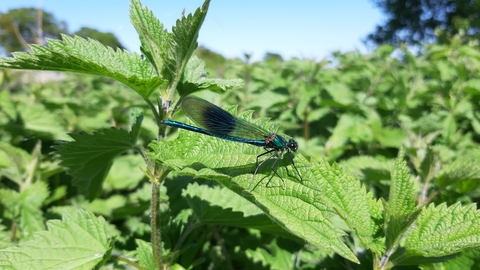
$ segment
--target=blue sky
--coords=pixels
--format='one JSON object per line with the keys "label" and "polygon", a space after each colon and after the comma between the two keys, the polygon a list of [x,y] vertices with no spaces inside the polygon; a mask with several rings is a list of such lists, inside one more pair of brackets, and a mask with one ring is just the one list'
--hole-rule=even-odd
{"label": "blue sky", "polygon": [[[279,53],[285,60],[294,57],[321,60],[337,50],[345,52],[357,49],[363,52],[368,51],[361,41],[385,19],[379,9],[375,8],[371,0],[345,0],[333,1],[301,0],[297,1],[249,0],[236,1],[228,0],[212,0],[206,19],[200,32],[199,44],[204,46],[227,57],[242,57],[244,53],[253,54],[253,60],[261,60],[266,52]],[[6,12],[10,9],[14,8],[43,6],[44,10],[54,14],[57,19],[67,22],[69,31],[73,32],[85,26],[97,29],[101,31],[114,33],[128,50],[138,52],[140,44],[136,32],[129,20],[129,0],[72,0],[68,1],[54,0],[16,0],[14,1],[0,1],[0,12]],[[181,12],[185,8],[187,13],[191,13],[202,4],[204,0],[143,0],[142,3],[148,7],[166,27],[170,31],[176,19],[180,18]]]}

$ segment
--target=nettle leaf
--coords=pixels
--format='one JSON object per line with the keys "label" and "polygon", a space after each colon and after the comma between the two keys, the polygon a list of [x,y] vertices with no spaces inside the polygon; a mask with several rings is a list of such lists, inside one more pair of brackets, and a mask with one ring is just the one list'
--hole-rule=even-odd
{"label": "nettle leaf", "polygon": [[478,166],[478,160],[480,160],[480,149],[471,149],[466,151],[460,155],[452,162],[450,164],[444,165],[436,178],[436,182],[439,186],[444,187],[464,181],[475,181],[478,186],[478,181],[480,178],[480,166]]}
{"label": "nettle leaf", "polygon": [[341,116],[331,135],[326,144],[332,149],[344,147],[350,140],[354,142],[369,142],[373,140],[373,135],[371,130],[368,124],[364,118],[356,115],[346,113]]}
{"label": "nettle leaf", "polygon": [[411,178],[409,170],[404,159],[403,158],[405,149],[401,148],[396,159],[394,167],[392,171],[392,182],[390,191],[389,195],[387,214],[390,215],[407,215],[413,211],[415,207],[415,199],[413,195],[414,192],[413,187],[413,181]]}
{"label": "nettle leaf", "polygon": [[290,94],[286,93],[281,93],[280,91],[276,92],[272,91],[261,91],[253,100],[249,100],[247,104],[246,104],[248,108],[261,108],[262,110],[266,110],[269,108],[274,108],[276,104],[283,104],[287,103],[291,101],[291,97]]}
{"label": "nettle leaf", "polygon": [[394,160],[380,160],[376,158],[369,156],[357,156],[349,159],[345,161],[340,162],[339,164],[348,168],[355,178],[364,181],[375,182],[380,183],[388,181],[389,183],[391,178],[390,171],[394,164]]}
{"label": "nettle leaf", "polygon": [[21,204],[21,198],[20,193],[11,189],[2,189],[4,188],[0,189],[0,202],[5,210],[5,217],[12,219],[16,219],[18,218],[20,214]]}
{"label": "nettle leaf", "polygon": [[202,6],[203,7],[197,9],[194,14],[188,14],[186,18],[183,15],[181,19],[176,21],[176,25],[172,27],[171,40],[168,45],[166,58],[164,58],[166,66],[166,70],[170,75],[174,84],[174,85],[181,81],[186,65],[198,45],[197,41],[199,32],[207,13],[210,2],[210,0],[206,0]]}
{"label": "nettle leaf", "polygon": [[346,84],[338,82],[333,82],[325,85],[325,90],[331,97],[333,101],[341,105],[345,106],[349,106],[353,103],[357,101],[354,94],[349,88]]}
{"label": "nettle leaf", "polygon": [[106,179],[106,183],[110,185],[114,189],[120,190],[123,189],[133,189],[138,186],[141,181],[145,178],[145,174],[141,170],[142,166],[145,166],[145,162],[141,155],[124,155],[115,159],[111,169],[108,174]]}
{"label": "nettle leaf", "polygon": [[88,205],[87,209],[95,213],[102,214],[100,215],[105,216],[109,217],[112,216],[112,211],[119,208],[123,207],[127,203],[127,199],[122,195],[116,194],[118,195],[114,195],[110,196],[106,199],[100,199],[98,198],[93,201]]}
{"label": "nettle leaf", "polygon": [[401,147],[392,172],[392,178],[390,191],[386,211],[386,244],[388,249],[398,244],[398,241],[417,218],[421,211],[415,211],[414,184],[413,180],[411,178],[409,170],[403,157],[404,155],[404,151]]}
{"label": "nettle leaf", "polygon": [[243,87],[243,80],[239,79],[216,79],[206,78],[205,62],[193,54],[186,66],[182,82],[178,85],[177,89],[181,96],[186,96],[198,91],[205,90],[207,89],[214,92],[221,93],[231,89],[239,88]]}
{"label": "nettle leaf", "polygon": [[[240,143],[231,142],[192,132],[181,130],[178,138],[174,141],[153,142],[149,145],[153,150],[149,157],[180,175],[188,175],[217,181],[234,192],[240,195],[259,207],[267,216],[275,221],[290,233],[324,249],[331,254],[335,252],[354,262],[358,262],[357,258],[339,238],[346,234],[336,227],[330,219],[336,214],[333,209],[324,204],[323,197],[335,196],[340,191],[334,186],[327,192],[322,188],[330,182],[343,182],[340,178],[345,175],[337,175],[334,170],[325,164],[321,166],[315,163],[309,163],[303,156],[296,154],[295,163],[304,181],[300,179],[292,165],[287,154],[276,164],[276,171],[283,179],[278,178],[272,171],[273,160],[266,162],[258,171],[257,175],[252,180],[252,175],[256,166],[256,157],[264,152],[262,148]],[[356,216],[362,220],[358,222],[360,234],[365,237],[375,230],[373,222],[368,221],[370,209],[360,211]],[[350,192],[345,192],[345,197],[350,197],[358,192],[362,194],[366,206],[352,198],[353,204],[359,204],[359,208],[371,206],[363,189],[358,185],[350,187]],[[266,119],[252,121],[271,130],[271,125],[266,125]],[[252,112],[241,114],[240,117],[249,120]],[[351,213],[342,207],[342,213]],[[340,199],[339,204],[345,203],[345,199]],[[351,190],[358,188],[356,193]]]}
{"label": "nettle leaf", "polygon": [[69,135],[76,141],[68,142],[64,142],[56,146],[62,166],[68,167],[70,175],[74,176],[74,184],[79,188],[79,192],[87,195],[90,201],[99,195],[104,181],[109,170],[112,165],[114,158],[126,151],[133,148],[129,132],[119,129],[111,128],[109,129],[104,129],[91,135],[84,133],[73,133]]}
{"label": "nettle leaf", "polygon": [[374,199],[372,193],[366,191],[364,186],[346,170],[336,164],[330,165],[324,159],[320,163],[312,168],[313,172],[318,175],[314,178],[324,180],[318,182],[318,189],[322,194],[320,201],[333,208],[338,215],[354,230],[359,238],[366,247],[377,253],[381,253],[385,248],[382,242],[375,237],[379,229],[379,225],[375,223],[375,219],[380,219],[382,215],[382,207],[381,202]]}
{"label": "nettle leaf", "polygon": [[292,238],[291,234],[287,232],[277,224],[272,222],[258,207],[244,198],[225,188],[218,186],[214,187],[202,186],[195,183],[190,185],[183,191],[183,195],[200,221],[207,224],[238,227],[253,228],[266,232]]}
{"label": "nettle leaf", "polygon": [[476,204],[471,204],[467,206],[462,206],[459,202],[449,207],[444,203],[437,206],[431,205],[424,209],[417,219],[415,228],[409,235],[406,241],[406,247],[407,257],[421,256],[430,257],[437,257],[450,255],[472,247],[476,248],[480,247],[480,213],[476,208]]}
{"label": "nettle leaf", "polygon": [[21,191],[20,196],[20,224],[21,232],[25,235],[26,239],[30,239],[35,232],[39,231],[44,229],[44,222],[43,213],[41,209],[44,202],[48,197],[49,193],[47,184],[42,182],[38,182]]}
{"label": "nettle leaf", "polygon": [[8,229],[7,231],[7,227],[3,225],[1,225],[3,221],[4,220],[0,219],[0,250],[11,246],[15,245],[15,243],[11,241],[11,233]]}
{"label": "nettle leaf", "polygon": [[141,130],[142,124],[144,117],[143,113],[140,109],[134,108],[130,110],[130,127],[131,133],[130,140],[131,138],[131,143],[134,144],[136,143]]}
{"label": "nettle leaf", "polygon": [[460,253],[459,255],[454,257],[454,258],[442,263],[441,265],[442,269],[475,269],[474,266],[478,267],[480,263],[480,249],[476,248],[478,249],[468,249]]}
{"label": "nettle leaf", "polygon": [[32,161],[33,157],[27,152],[21,148],[17,148],[6,143],[0,141],[0,173],[8,178],[12,181],[19,185],[23,185],[25,175],[27,174],[26,169],[29,163]]}
{"label": "nettle leaf", "polygon": [[143,6],[139,0],[130,0],[130,18],[132,23],[139,35],[141,43],[141,50],[142,52],[156,68],[157,72],[163,70],[164,63],[163,58],[166,58],[167,45],[170,43],[170,35],[161,23],[147,7]]}
{"label": "nettle leaf", "polygon": [[36,45],[30,45],[33,53],[21,52],[17,52],[13,53],[13,58],[0,58],[0,67],[7,68],[58,71],[82,73],[109,77],[119,81],[127,85],[133,89],[146,100],[157,87],[165,82],[159,77],[158,77],[155,70],[148,61],[144,61],[137,53],[131,54],[124,50],[114,50],[93,39],[86,40],[77,36],[71,37],[66,35],[62,35],[63,41],[57,40],[47,39],[48,47]]}
{"label": "nettle leaf", "polygon": [[137,244],[137,247],[138,246],[136,250],[138,255],[139,264],[146,270],[155,270],[156,268],[154,261],[154,258],[152,252],[152,245],[140,239],[134,239]]}
{"label": "nettle leaf", "polygon": [[252,260],[256,265],[260,263],[264,268],[271,269],[295,269],[295,264],[294,255],[289,251],[280,247],[277,243],[276,238],[265,248],[256,248],[255,250],[247,249],[246,252],[246,256]]}
{"label": "nettle leaf", "polygon": [[471,95],[480,94],[480,80],[478,79],[469,79],[465,84],[465,91]]}
{"label": "nettle leaf", "polygon": [[6,121],[7,119],[12,121],[16,120],[16,117],[17,111],[15,108],[14,103],[11,96],[10,91],[0,91],[0,111],[4,117],[2,117],[2,121]]}
{"label": "nettle leaf", "polygon": [[114,240],[107,235],[106,223],[104,219],[84,210],[77,210],[76,214],[72,215],[64,215],[62,221],[58,220],[51,220],[47,222],[48,231],[44,231],[35,233],[34,239],[20,243],[17,247],[10,247],[0,251],[0,265],[9,269],[97,269],[110,254],[113,247]]}
{"label": "nettle leaf", "polygon": [[63,119],[58,115],[48,110],[44,105],[39,103],[27,104],[22,103],[17,106],[18,112],[21,120],[22,126],[27,132],[46,138],[51,139],[66,139],[66,135],[67,129],[62,126]]}
{"label": "nettle leaf", "polygon": [[400,147],[402,143],[406,138],[405,132],[399,128],[383,127],[379,130],[378,134],[375,134],[375,139],[384,147],[391,147],[396,148]]}

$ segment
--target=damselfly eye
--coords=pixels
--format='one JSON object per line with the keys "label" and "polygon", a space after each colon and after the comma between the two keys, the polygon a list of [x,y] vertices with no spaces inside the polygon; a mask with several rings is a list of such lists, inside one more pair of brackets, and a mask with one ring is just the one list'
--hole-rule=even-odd
{"label": "damselfly eye", "polygon": [[287,147],[291,150],[295,152],[298,150],[298,144],[294,139],[290,139],[288,142]]}

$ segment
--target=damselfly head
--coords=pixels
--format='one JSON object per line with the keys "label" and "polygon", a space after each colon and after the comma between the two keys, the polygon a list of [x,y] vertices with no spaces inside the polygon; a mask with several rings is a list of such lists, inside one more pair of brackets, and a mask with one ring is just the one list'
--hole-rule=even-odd
{"label": "damselfly head", "polygon": [[298,150],[298,144],[294,139],[290,139],[287,144],[287,147],[291,150],[295,152]]}

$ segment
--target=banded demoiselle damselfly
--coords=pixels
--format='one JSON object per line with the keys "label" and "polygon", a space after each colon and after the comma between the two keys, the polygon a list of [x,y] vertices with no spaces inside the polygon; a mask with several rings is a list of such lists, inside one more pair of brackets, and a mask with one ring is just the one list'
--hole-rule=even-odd
{"label": "banded demoiselle damselfly", "polygon": [[[285,187],[284,179],[275,171],[275,166],[285,151],[289,156],[293,166],[302,181],[302,177],[295,165],[291,151],[296,152],[298,148],[297,142],[293,139],[289,139],[288,141],[278,134],[270,132],[264,128],[240,118],[236,117],[219,107],[203,99],[193,96],[188,96],[183,99],[181,106],[184,112],[198,127],[175,121],[169,120],[163,120],[162,123],[166,125],[204,134],[226,140],[259,146],[264,148],[267,151],[257,156],[256,161],[256,167],[250,184],[248,189],[250,189],[253,180],[257,173],[259,168],[267,161],[275,157],[277,158],[272,165],[271,169],[283,182]],[[263,160],[259,164],[259,158],[270,153],[269,157]]]}

